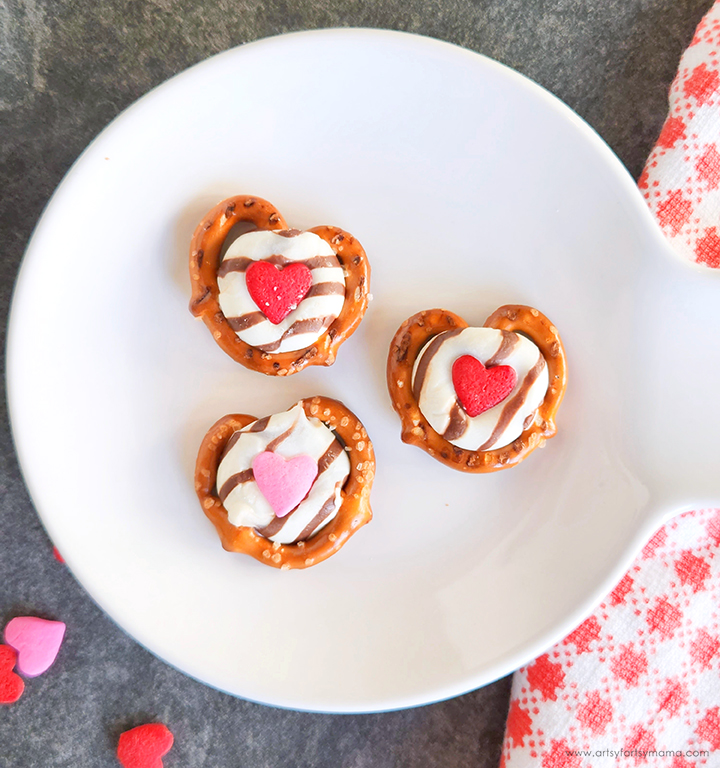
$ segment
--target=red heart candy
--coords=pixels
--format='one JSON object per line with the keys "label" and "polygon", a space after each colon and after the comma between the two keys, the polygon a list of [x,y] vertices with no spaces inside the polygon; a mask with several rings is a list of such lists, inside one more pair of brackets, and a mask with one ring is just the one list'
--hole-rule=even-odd
{"label": "red heart candy", "polygon": [[250,296],[258,307],[271,323],[278,324],[301,302],[308,292],[312,284],[312,273],[306,265],[299,263],[291,264],[281,269],[268,261],[258,261],[251,263],[246,272],[246,283]]}
{"label": "red heart candy", "polygon": [[452,367],[452,378],[454,387],[461,405],[469,416],[474,417],[488,410],[502,401],[508,396],[515,386],[517,381],[517,373],[512,367],[504,365],[487,368],[473,356],[465,355],[455,360]]}
{"label": "red heart candy", "polygon": [[117,757],[124,768],[163,768],[162,758],[172,747],[174,739],[172,733],[164,724],[154,723],[139,726],[121,734],[119,740],[117,750]]}
{"label": "red heart candy", "polygon": [[24,683],[22,679],[12,671],[16,663],[17,658],[17,654],[15,650],[9,646],[5,645],[0,645],[0,704],[11,704],[17,701],[21,696],[24,690]]}

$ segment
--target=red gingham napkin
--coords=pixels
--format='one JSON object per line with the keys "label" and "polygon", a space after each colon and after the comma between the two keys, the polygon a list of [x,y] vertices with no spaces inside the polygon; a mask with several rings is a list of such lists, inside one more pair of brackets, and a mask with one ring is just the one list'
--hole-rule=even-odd
{"label": "red gingham napkin", "polygon": [[551,650],[515,673],[501,764],[504,768],[596,768],[605,766],[671,768],[720,765],[720,567],[720,510],[706,510],[680,515],[657,532],[616,588],[587,620]]}
{"label": "red gingham napkin", "polygon": [[649,157],[638,184],[663,231],[677,252],[692,261],[714,268],[720,268],[720,5],[717,1],[700,23],[688,48],[683,55],[669,94],[670,110],[656,145]]}
{"label": "red gingham napkin", "polygon": [[[691,768],[720,765],[720,555],[720,510],[702,510],[678,516],[655,534],[629,571],[593,615],[554,648],[515,673],[500,768],[634,768],[647,765],[656,768]],[[670,89],[670,113],[638,184],[671,245],[683,256],[704,266],[720,268],[720,0],[713,7],[701,22]]]}

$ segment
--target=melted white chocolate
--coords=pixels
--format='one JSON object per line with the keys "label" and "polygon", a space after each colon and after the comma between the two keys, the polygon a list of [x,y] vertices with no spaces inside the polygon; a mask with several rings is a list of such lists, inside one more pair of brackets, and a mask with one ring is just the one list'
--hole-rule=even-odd
{"label": "melted white chocolate", "polygon": [[[350,464],[346,452],[330,429],[318,419],[307,416],[299,403],[289,410],[255,422],[238,431],[231,437],[217,471],[217,488],[231,524],[252,527],[272,541],[285,544],[308,538],[334,519],[341,502],[341,490],[350,472]],[[255,456],[267,450],[272,450],[287,459],[302,454],[311,456],[320,463],[319,473],[306,497],[286,516],[278,519],[252,476],[252,463]],[[274,533],[262,532],[267,526],[273,527]]]}
{"label": "melted white chocolate", "polygon": [[[218,272],[219,303],[223,313],[241,341],[270,354],[301,350],[318,340],[340,313],[345,302],[345,281],[343,271],[330,245],[313,232],[302,232],[283,235],[273,231],[258,230],[246,233],[237,238],[228,248]],[[311,272],[312,284],[306,297],[278,324],[273,324],[266,318],[250,295],[246,282],[246,264],[254,261],[271,260],[280,256],[283,263],[306,263]]]}
{"label": "melted white chocolate", "polygon": [[[522,434],[526,420],[530,419],[544,399],[548,386],[548,373],[544,358],[536,345],[523,335],[485,327],[477,328],[467,327],[458,332],[446,332],[436,337],[418,354],[413,373],[414,392],[419,383],[416,378],[422,375],[422,382],[416,396],[420,410],[432,428],[454,445],[467,450],[488,450],[505,447]],[[513,389],[503,401],[475,417],[469,417],[460,404],[452,380],[452,368],[454,361],[465,355],[473,356],[484,364],[512,366],[517,375],[517,381]]]}

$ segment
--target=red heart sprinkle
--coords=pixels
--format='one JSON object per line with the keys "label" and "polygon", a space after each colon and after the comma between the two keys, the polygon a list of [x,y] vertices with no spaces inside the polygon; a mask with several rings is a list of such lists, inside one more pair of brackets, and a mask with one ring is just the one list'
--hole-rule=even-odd
{"label": "red heart sprinkle", "polygon": [[17,658],[17,654],[15,650],[9,646],[0,644],[0,704],[8,705],[17,701],[21,696],[24,690],[24,681],[12,671],[16,663]]}
{"label": "red heart sprinkle", "polygon": [[488,410],[502,401],[508,396],[515,386],[517,381],[517,372],[510,366],[504,365],[487,368],[475,357],[468,355],[464,355],[455,360],[452,367],[452,378],[454,387],[461,405],[470,417],[474,417]]}
{"label": "red heart sprinkle", "polygon": [[139,726],[120,734],[117,750],[117,757],[124,768],[163,768],[162,758],[172,747],[174,739],[172,733],[165,725],[158,723],[152,723]]}
{"label": "red heart sprinkle", "polygon": [[291,264],[281,269],[272,263],[265,261],[252,262],[246,272],[246,284],[251,298],[270,322],[277,325],[304,299],[312,284],[312,275],[310,269],[302,263]]}

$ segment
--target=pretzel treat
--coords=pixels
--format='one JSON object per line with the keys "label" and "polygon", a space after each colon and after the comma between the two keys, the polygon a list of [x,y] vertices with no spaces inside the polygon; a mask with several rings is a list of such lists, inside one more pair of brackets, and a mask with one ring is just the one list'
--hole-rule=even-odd
{"label": "pretzel treat", "polygon": [[[191,312],[205,322],[219,346],[236,361],[249,368],[270,375],[290,375],[310,364],[331,365],[335,360],[338,348],[358,328],[368,304],[370,269],[364,249],[351,234],[337,227],[323,225],[303,232],[290,228],[275,207],[260,198],[240,195],[226,199],[209,212],[195,231],[190,246],[190,274],[192,285]],[[224,248],[231,231],[245,230]]]}
{"label": "pretzel treat", "polygon": [[402,422],[402,441],[418,446],[438,460],[455,469],[478,473],[491,472],[514,466],[556,433],[554,419],[565,391],[567,377],[565,352],[557,330],[538,309],[520,305],[505,305],[494,312],[481,328],[472,328],[459,316],[442,309],[424,310],[403,322],[391,342],[387,365],[387,383],[393,405]]}
{"label": "pretzel treat", "polygon": [[239,414],[227,415],[214,424],[203,439],[196,462],[195,489],[205,514],[214,525],[226,550],[247,554],[268,565],[285,570],[305,568],[321,562],[337,552],[357,530],[372,519],[369,499],[375,471],[373,446],[362,423],[339,401],[322,396],[300,401],[288,411],[263,418]]}

